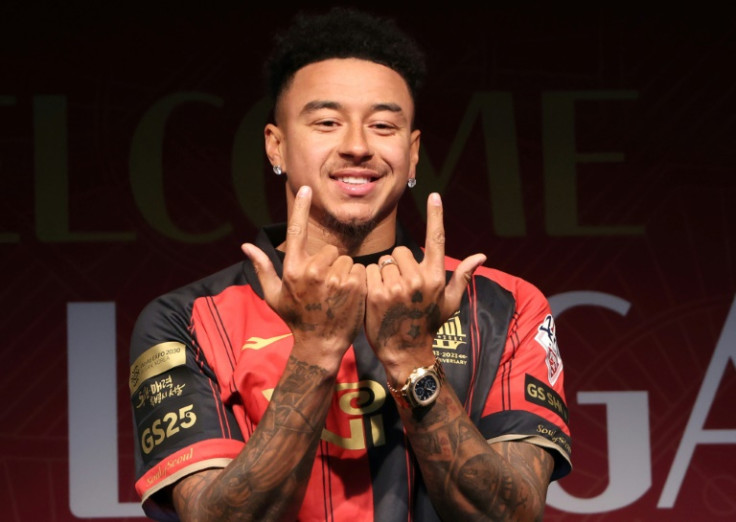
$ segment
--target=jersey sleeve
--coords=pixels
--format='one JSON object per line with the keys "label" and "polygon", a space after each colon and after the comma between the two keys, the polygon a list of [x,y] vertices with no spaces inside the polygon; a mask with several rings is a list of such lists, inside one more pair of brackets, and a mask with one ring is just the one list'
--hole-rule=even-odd
{"label": "jersey sleeve", "polygon": [[136,489],[142,499],[144,511],[152,518],[160,520],[175,519],[166,495],[161,494],[170,486],[185,476],[207,468],[224,467],[239,453],[245,443],[232,410],[222,400],[214,372],[202,355],[191,327],[191,300],[185,295],[173,293],[153,301],[141,313],[134,328],[131,341],[129,382],[135,433]]}
{"label": "jersey sleeve", "polygon": [[547,299],[535,286],[521,279],[509,277],[504,278],[505,274],[496,274],[495,278],[513,294],[515,305],[499,367],[488,397],[482,417],[480,429],[490,442],[514,440],[523,440],[546,448],[554,456],[555,464],[552,479],[559,479],[571,471],[571,442],[564,388],[564,368],[557,340],[555,323]]}

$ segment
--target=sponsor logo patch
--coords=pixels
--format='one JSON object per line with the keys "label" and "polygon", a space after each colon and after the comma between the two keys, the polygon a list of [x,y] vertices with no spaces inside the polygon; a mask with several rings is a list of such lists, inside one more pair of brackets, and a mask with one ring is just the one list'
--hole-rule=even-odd
{"label": "sponsor logo patch", "polygon": [[140,440],[140,446],[144,456],[144,459],[158,446],[168,442],[183,430],[189,429],[195,426],[197,421],[198,416],[194,409],[194,404],[187,404],[176,410],[166,412],[162,417],[155,418],[145,427],[139,425]]}
{"label": "sponsor logo patch", "polygon": [[280,340],[293,335],[290,333],[280,335],[268,338],[252,337],[248,339],[241,349],[244,350],[248,349],[255,350],[259,350],[268,346]]}
{"label": "sponsor logo patch", "polygon": [[165,342],[156,345],[148,349],[135,360],[130,369],[129,384],[131,395],[132,396],[144,380],[160,375],[178,366],[186,364],[186,350],[185,345],[179,342]]}
{"label": "sponsor logo patch", "polygon": [[557,414],[566,424],[568,421],[568,410],[564,401],[558,393],[541,381],[526,373],[525,380],[525,396],[526,400],[550,410]]}
{"label": "sponsor logo patch", "polygon": [[460,319],[459,312],[457,312],[451,317],[441,326],[436,335],[433,344],[433,349],[438,350],[457,350],[459,346],[467,343],[467,337],[463,330],[462,324]]}
{"label": "sponsor logo patch", "polygon": [[559,446],[569,455],[571,452],[570,438],[558,428],[556,426],[549,424],[543,424],[541,423],[537,425],[535,432],[539,435],[549,440],[553,443]]}
{"label": "sponsor logo patch", "polygon": [[548,370],[548,379],[550,384],[554,385],[562,372],[563,366],[557,342],[555,331],[555,324],[552,315],[548,314],[538,328],[535,340],[544,348],[546,355],[545,360]]}
{"label": "sponsor logo patch", "polygon": [[177,382],[170,372],[169,374],[157,376],[157,379],[151,379],[147,384],[140,387],[137,392],[137,403],[134,408],[138,409],[144,407],[154,407],[173,397],[181,397],[185,390],[187,384]]}

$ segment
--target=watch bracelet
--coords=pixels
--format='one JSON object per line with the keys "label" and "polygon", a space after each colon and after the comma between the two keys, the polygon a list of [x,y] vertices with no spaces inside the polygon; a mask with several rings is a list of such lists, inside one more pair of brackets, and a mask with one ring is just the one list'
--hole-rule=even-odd
{"label": "watch bracelet", "polygon": [[445,380],[445,374],[443,366],[441,363],[440,359],[435,356],[434,363],[430,366],[422,367],[418,367],[413,370],[407,378],[405,384],[399,389],[394,388],[387,379],[386,383],[389,391],[394,398],[401,403],[402,406],[409,407],[410,405],[404,397],[404,390],[409,386],[412,374],[419,369],[430,370],[435,372],[441,384],[444,384]]}

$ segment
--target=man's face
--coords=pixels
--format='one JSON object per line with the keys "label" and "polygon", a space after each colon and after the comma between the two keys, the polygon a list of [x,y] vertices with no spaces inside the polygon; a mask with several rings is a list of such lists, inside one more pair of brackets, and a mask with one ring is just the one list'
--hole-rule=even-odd
{"label": "man's face", "polygon": [[348,59],[331,59],[307,65],[297,72],[278,103],[276,115],[277,126],[266,126],[266,150],[272,164],[280,166],[287,174],[287,202],[289,210],[299,186],[308,185],[314,190],[310,220],[323,228],[374,226],[389,223],[393,227],[398,201],[410,177],[414,177],[419,148],[419,131],[411,129],[414,106],[407,84],[396,71],[374,62],[352,58]]}

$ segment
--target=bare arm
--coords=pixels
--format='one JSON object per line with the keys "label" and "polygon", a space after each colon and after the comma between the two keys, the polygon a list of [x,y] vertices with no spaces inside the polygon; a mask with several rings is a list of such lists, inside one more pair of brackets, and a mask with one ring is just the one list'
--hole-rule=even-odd
{"label": "bare arm", "polygon": [[547,488],[553,467],[553,457],[542,448],[525,442],[500,442],[489,445],[471,421],[450,387],[446,385],[437,401],[419,416],[406,408],[400,408],[400,413],[434,505],[441,517],[448,520],[505,520],[522,521],[541,520],[544,510]]}
{"label": "bare arm", "polygon": [[294,342],[290,357],[265,413],[253,435],[238,456],[224,470],[207,470],[181,480],[173,489],[174,507],[182,520],[256,520],[260,521],[294,519],[301,507],[323,427],[333,396],[335,379],[343,356],[362,325],[365,306],[365,267],[354,264],[349,257],[339,256],[335,247],[325,247],[313,256],[306,252],[307,223],[311,201],[311,191],[303,187],[297,196],[287,232],[283,277],[279,278],[266,254],[253,245],[243,245],[243,251],[253,262],[267,302],[289,326],[293,334]]}
{"label": "bare arm", "polygon": [[278,520],[295,517],[302,502],[334,386],[334,377],[321,367],[304,363],[291,356],[261,422],[246,446],[227,468],[220,470],[206,470],[183,479],[173,489],[174,507],[182,520]]}

